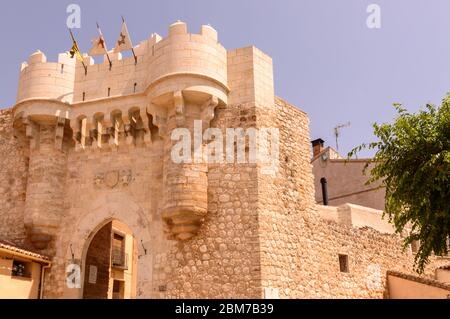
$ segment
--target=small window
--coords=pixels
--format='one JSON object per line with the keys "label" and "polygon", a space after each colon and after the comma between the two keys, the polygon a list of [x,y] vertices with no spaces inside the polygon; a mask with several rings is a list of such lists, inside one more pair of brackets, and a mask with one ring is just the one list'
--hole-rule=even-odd
{"label": "small window", "polygon": [[82,101],[86,101],[85,100],[86,95],[84,91],[82,94]]}
{"label": "small window", "polygon": [[416,240],[415,240],[411,242],[411,249],[412,253],[416,254],[418,252],[420,245],[420,241]]}
{"label": "small window", "polygon": [[340,272],[344,272],[348,273],[349,271],[348,259],[348,255],[339,254],[339,260]]}
{"label": "small window", "polygon": [[108,97],[109,97],[111,92],[111,88],[108,88]]}
{"label": "small window", "polygon": [[116,233],[114,233],[114,237],[113,235],[114,240],[120,242],[121,244],[124,240],[124,236],[120,234]]}
{"label": "small window", "polygon": [[124,299],[124,282],[119,280],[114,280],[113,283],[113,299]]}
{"label": "small window", "polygon": [[450,235],[447,239],[447,256],[450,256]]}
{"label": "small window", "polygon": [[111,257],[112,259],[112,266],[114,267],[123,268],[127,268],[127,256],[125,252],[125,237],[119,234],[115,233],[113,234],[112,251]]}
{"label": "small window", "polygon": [[25,262],[17,260],[13,260],[12,273],[10,274],[14,277],[20,277],[27,278],[31,278],[31,270],[32,264],[29,262]]}
{"label": "small window", "polygon": [[64,72],[64,64],[61,64],[61,74],[65,73]]}
{"label": "small window", "polygon": [[164,292],[167,291],[167,286],[165,285],[160,285],[158,288],[160,292]]}
{"label": "small window", "polygon": [[136,91],[137,83],[134,83],[134,94]]}

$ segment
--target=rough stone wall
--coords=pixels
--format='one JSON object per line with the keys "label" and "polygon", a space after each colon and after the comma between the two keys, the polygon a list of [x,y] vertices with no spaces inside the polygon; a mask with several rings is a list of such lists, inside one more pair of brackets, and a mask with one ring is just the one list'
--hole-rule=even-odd
{"label": "rough stone wall", "polygon": [[[278,288],[280,298],[301,297],[300,291],[309,285],[308,275],[302,271],[303,265],[298,263],[302,256],[300,250],[311,245],[311,238],[300,238],[299,234],[304,233],[308,225],[306,221],[314,216],[314,192],[313,177],[311,173],[310,161],[308,121],[306,114],[280,99],[276,99],[272,105],[265,105],[264,109],[260,109],[259,125],[269,127],[275,127],[279,129],[279,161],[279,170],[275,176],[259,174],[259,199],[258,206],[260,218],[260,227],[262,282],[263,288]],[[307,275],[304,279],[302,275]]]}
{"label": "rough stone wall", "polygon": [[[160,272],[155,278],[155,286],[167,283],[167,293],[160,296],[175,298],[261,298],[259,255],[257,200],[257,169],[255,164],[217,164],[208,164],[208,212],[204,223],[195,237],[186,242],[178,242],[168,254],[163,254],[155,266],[155,272],[165,267],[166,273]],[[255,125],[255,110],[253,102],[239,105],[229,105],[224,108],[216,109],[216,114],[211,126],[221,128],[225,137],[225,128],[251,127]]]}
{"label": "rough stone wall", "polygon": [[[280,130],[280,170],[276,177],[260,175],[259,186],[259,215],[260,225],[262,288],[277,288],[281,298],[381,298],[385,297],[386,271],[391,270],[413,273],[413,256],[411,252],[403,249],[402,238],[396,234],[383,234],[370,228],[356,228],[321,219],[314,207],[314,191],[313,176],[311,172],[309,143],[308,120],[306,115],[278,98],[272,111],[273,117],[266,117],[267,125],[274,123]],[[349,272],[341,272],[339,265],[339,254],[347,255]],[[432,276],[436,266],[446,261],[433,260],[426,271],[426,276]]]}
{"label": "rough stone wall", "polygon": [[[296,264],[301,265],[302,273],[300,280],[304,282],[304,288],[296,294],[301,297],[340,298],[384,298],[386,291],[386,272],[390,269],[413,274],[413,256],[411,252],[402,248],[402,238],[395,234],[382,234],[370,228],[358,229],[319,219],[316,223],[312,223],[310,228],[305,227],[298,236],[300,241],[305,241],[309,240],[311,244],[307,247],[300,247]],[[338,254],[348,255],[349,272],[340,272]],[[435,266],[431,264],[427,271],[426,275],[431,277]],[[309,282],[305,282],[305,278],[309,278]]]}
{"label": "rough stone wall", "polygon": [[12,109],[4,109],[0,111],[0,213],[0,236],[21,245],[26,244],[26,237],[24,225],[24,208],[26,191],[27,179],[28,160],[25,149],[21,147],[21,143],[14,137],[12,123]]}

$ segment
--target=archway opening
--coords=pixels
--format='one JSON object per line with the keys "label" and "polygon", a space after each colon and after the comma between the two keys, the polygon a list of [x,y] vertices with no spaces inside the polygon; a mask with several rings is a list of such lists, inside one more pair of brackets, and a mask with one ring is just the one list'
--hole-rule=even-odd
{"label": "archway opening", "polygon": [[127,299],[136,297],[136,276],[137,270],[136,255],[136,245],[134,235],[127,225],[117,220],[112,220],[100,227],[92,236],[85,254],[84,263],[83,298],[88,299]]}

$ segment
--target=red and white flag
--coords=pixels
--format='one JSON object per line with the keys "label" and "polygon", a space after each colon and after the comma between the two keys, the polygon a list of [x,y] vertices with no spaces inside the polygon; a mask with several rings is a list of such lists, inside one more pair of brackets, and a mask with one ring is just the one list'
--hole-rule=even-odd
{"label": "red and white flag", "polygon": [[134,48],[133,47],[129,34],[125,21],[122,22],[121,32],[117,41],[114,49],[114,53],[116,53],[128,50],[132,50]]}
{"label": "red and white flag", "polygon": [[97,28],[99,32],[99,36],[93,40],[92,41],[92,47],[89,52],[89,55],[93,56],[104,55],[106,54],[107,55],[108,53],[105,40],[100,28],[98,24],[97,23]]}

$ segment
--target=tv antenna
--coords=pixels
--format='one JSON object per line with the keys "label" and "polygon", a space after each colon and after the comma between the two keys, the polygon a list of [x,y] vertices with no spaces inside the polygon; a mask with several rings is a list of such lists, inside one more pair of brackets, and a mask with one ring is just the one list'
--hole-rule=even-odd
{"label": "tv antenna", "polygon": [[338,139],[340,135],[340,132],[342,128],[348,127],[352,124],[349,122],[346,123],[337,125],[334,129],[334,133],[336,141],[336,151],[338,151],[339,150]]}

